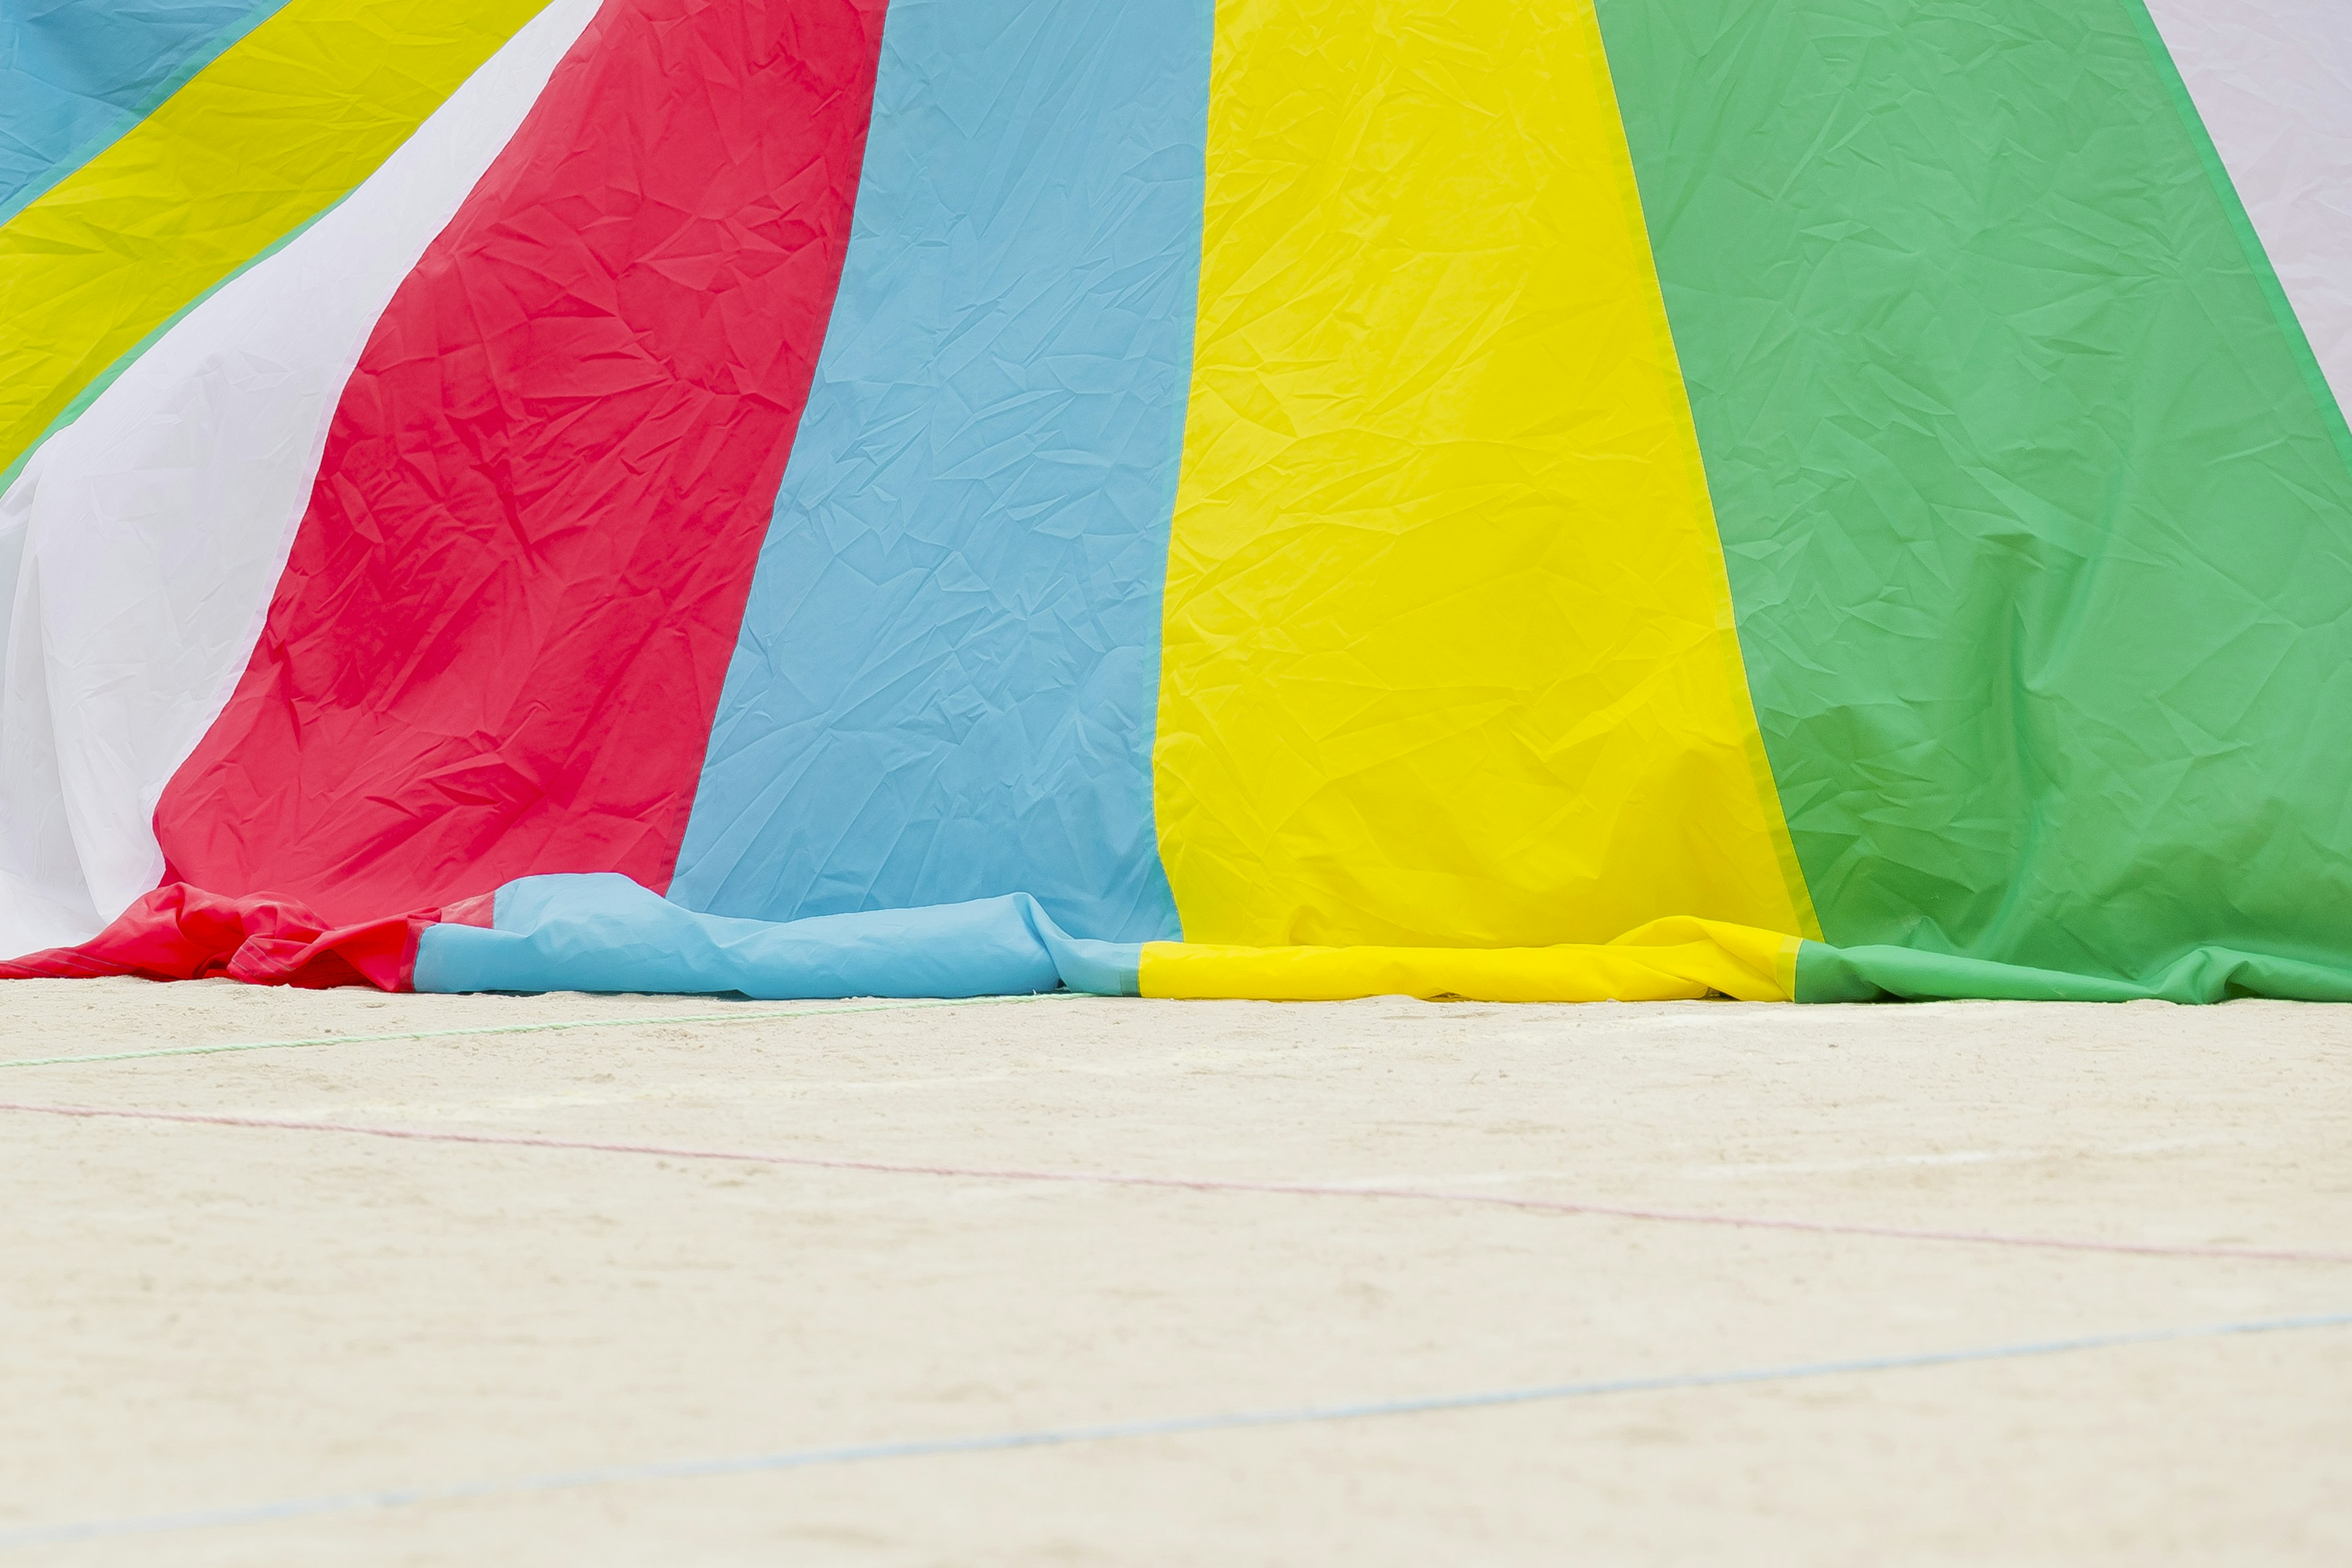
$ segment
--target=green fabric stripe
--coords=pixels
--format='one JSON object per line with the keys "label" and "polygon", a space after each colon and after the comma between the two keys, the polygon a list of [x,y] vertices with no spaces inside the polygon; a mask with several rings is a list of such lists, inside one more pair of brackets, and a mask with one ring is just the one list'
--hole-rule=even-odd
{"label": "green fabric stripe", "polygon": [[2252,996],[2324,1002],[2352,1002],[2352,970],[2339,963],[2318,963],[2219,947],[2198,948],[2132,980],[2092,976],[1887,945],[1840,949],[1806,940],[1799,948],[1794,1000],[1803,1003],[1873,1002],[1889,1000],[1987,999],[2033,1001],[2116,1002],[2153,999],[2186,1004],[2208,1004]]}
{"label": "green fabric stripe", "polygon": [[2304,969],[2352,973],[2352,808],[2342,757],[2352,712],[2352,473],[2259,249],[2247,247],[2136,0],[1601,1],[1600,10],[1724,540],[1752,689],[1795,843],[1831,944],[1904,949],[2113,981],[2147,994],[2205,950],[2266,956],[2240,972],[2305,995]]}
{"label": "green fabric stripe", "polygon": [[2193,140],[2207,177],[2227,216],[2306,384],[2322,411],[2328,431],[2348,468],[2352,468],[2352,430],[2258,234],[2171,54],[2143,0],[2123,0],[2157,66],[2165,89]]}

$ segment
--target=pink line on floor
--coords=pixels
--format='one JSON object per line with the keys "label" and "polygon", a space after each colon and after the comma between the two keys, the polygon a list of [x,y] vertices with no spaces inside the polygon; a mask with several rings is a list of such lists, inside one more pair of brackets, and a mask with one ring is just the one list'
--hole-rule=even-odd
{"label": "pink line on floor", "polygon": [[1629,1220],[2116,1254],[2291,1262],[2352,1263],[2352,1253],[2310,1250],[2026,1236],[1993,1232],[1887,1226],[1691,1211],[1392,1185],[1356,1185],[1094,1171],[1055,1171],[903,1163],[463,1131],[208,1113],[0,1101],[0,1110],[88,1119],[126,1119],[176,1123],[333,1133],[408,1141],[562,1150],[858,1172],[989,1180],[1450,1203]]}

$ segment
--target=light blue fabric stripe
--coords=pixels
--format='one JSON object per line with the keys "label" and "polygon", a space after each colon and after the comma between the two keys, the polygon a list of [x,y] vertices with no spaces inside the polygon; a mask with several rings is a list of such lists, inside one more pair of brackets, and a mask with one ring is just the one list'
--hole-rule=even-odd
{"label": "light blue fabric stripe", "polygon": [[136,124],[220,53],[283,5],[283,0],[9,0],[0,5],[0,224],[5,221]]}
{"label": "light blue fabric stripe", "polygon": [[888,13],[859,200],[838,300],[753,584],[669,896],[693,909],[771,919],[938,904],[1026,889],[1071,931],[1135,942],[1181,934],[1158,853],[1150,793],[1164,569],[1192,358],[1212,16],[1209,0],[898,0]]}
{"label": "light blue fabric stripe", "polygon": [[1137,994],[1140,944],[1070,939],[1028,895],[1016,893],[952,905],[826,916],[780,923],[709,915],[687,910],[614,873],[531,877],[509,883],[495,895],[494,928],[444,924],[428,927],[420,937],[413,984],[418,992],[541,991],[738,994],[758,1000],[1004,995],[1070,989],[1102,994]]}

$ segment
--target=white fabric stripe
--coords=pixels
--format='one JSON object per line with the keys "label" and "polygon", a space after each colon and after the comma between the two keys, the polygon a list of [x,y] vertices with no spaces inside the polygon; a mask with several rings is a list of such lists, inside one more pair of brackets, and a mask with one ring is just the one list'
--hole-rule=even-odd
{"label": "white fabric stripe", "polygon": [[249,658],[313,484],[331,416],[369,334],[395,290],[514,132],[601,0],[556,0],[464,83],[366,183],[299,237],[202,302],[30,459],[0,503],[0,574],[5,670],[0,670],[0,957],[84,940],[159,880],[163,866],[152,819],[162,790],[225,706]]}
{"label": "white fabric stripe", "polygon": [[2352,0],[2148,0],[2148,6],[2341,407],[2352,412]]}

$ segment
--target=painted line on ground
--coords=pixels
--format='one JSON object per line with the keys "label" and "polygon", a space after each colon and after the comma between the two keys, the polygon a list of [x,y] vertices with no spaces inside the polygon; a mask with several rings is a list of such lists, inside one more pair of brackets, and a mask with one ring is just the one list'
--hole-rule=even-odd
{"label": "painted line on ground", "polygon": [[0,1060],[0,1068],[115,1062],[185,1056],[584,1029],[696,1024],[740,1024],[889,1011],[1000,1005],[1071,998],[1090,994],[1066,991],[1020,995],[871,1002],[847,1006],[807,1008],[787,1011],[743,1012],[544,1022],[363,1035],[336,1036],[256,1042],[238,1042],[100,1054],[67,1055]]}
{"label": "painted line on ground", "polygon": [[2245,1321],[1806,1363],[1569,1383],[1272,1410],[1216,1413],[953,1436],[861,1443],[743,1456],[594,1468],[506,1479],[402,1488],[285,1500],[253,1505],[139,1517],[101,1519],[0,1531],[0,1550],[455,1501],[528,1495],[611,1485],[793,1470],[842,1464],[1063,1446],[1074,1444],[1510,1406],[1583,1398],[1759,1384],[2057,1355],[2065,1353],[2244,1335],[2352,1326],[2352,1310],[2308,1316]]}
{"label": "painted line on ground", "polygon": [[66,1104],[0,1101],[0,1112],[324,1133],[411,1142],[541,1149],[839,1171],[975,1180],[1433,1202],[1618,1219],[1895,1239],[2114,1254],[2273,1262],[2352,1264],[2352,1253],[2190,1243],[2149,1242],[1902,1226],[1671,1209],[1399,1185],[1368,1185],[1077,1170],[1062,1171],[904,1163],[783,1153],[229,1114]]}

